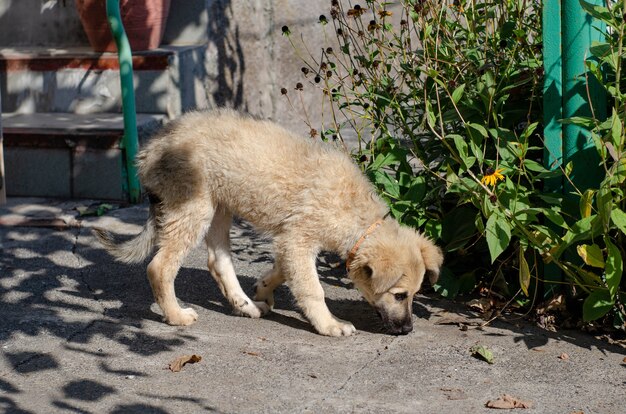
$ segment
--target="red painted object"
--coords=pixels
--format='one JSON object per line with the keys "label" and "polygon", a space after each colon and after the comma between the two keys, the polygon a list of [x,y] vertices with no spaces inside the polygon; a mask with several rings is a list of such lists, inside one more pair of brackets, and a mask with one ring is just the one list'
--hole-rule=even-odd
{"label": "red painted object", "polygon": [[[170,7],[170,0],[120,0],[120,6],[121,16],[132,50],[139,51],[158,48],[162,39]],[[92,48],[97,52],[113,52],[117,51],[106,16],[106,0],[76,0],[76,5],[82,24]]]}

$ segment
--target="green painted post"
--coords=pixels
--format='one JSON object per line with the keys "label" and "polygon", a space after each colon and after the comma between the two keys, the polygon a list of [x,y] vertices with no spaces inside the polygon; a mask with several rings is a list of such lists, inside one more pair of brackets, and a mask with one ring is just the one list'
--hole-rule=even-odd
{"label": "green painted post", "polygon": [[[567,118],[575,116],[590,116],[594,113],[597,118],[602,119],[606,118],[606,96],[603,89],[594,79],[592,75],[586,76],[587,71],[585,60],[589,58],[589,49],[593,41],[601,40],[601,31],[606,28],[584,11],[580,4],[579,0],[563,0],[563,24],[563,117]],[[578,212],[578,197],[570,195],[575,191],[574,186],[581,192],[593,187],[597,188],[603,177],[603,170],[600,164],[600,158],[588,131],[576,125],[566,124],[563,128],[563,165],[573,162],[573,168],[571,176],[572,183],[566,180],[563,185],[566,211]],[[603,0],[589,0],[590,3],[603,4]]]}
{"label": "green painted post", "polygon": [[[599,119],[606,117],[606,97],[601,87],[594,81],[592,76],[586,77],[585,61],[589,56],[589,51],[592,41],[601,39],[601,32],[605,27],[596,22],[582,9],[579,0],[543,0],[543,36],[545,77],[544,82],[544,136],[545,140],[544,165],[551,170],[565,168],[572,161],[573,169],[570,176],[571,181],[563,179],[551,179],[544,182],[545,191],[561,192],[564,196],[563,211],[577,218],[578,197],[572,193],[577,189],[582,192],[591,187],[597,187],[601,180],[603,172],[599,162],[599,157],[588,132],[578,126],[560,124],[561,119],[577,116],[591,116],[592,110]],[[544,278],[547,282],[562,280],[562,275],[555,265],[545,265],[544,270]],[[545,296],[550,295],[558,286],[554,284],[546,283]],[[602,0],[588,0],[601,5]]]}
{"label": "green painted post", "polygon": [[[545,139],[544,160],[545,167],[552,171],[559,168],[563,161],[563,133],[560,121],[563,117],[562,106],[563,83],[562,60],[561,17],[561,1],[545,0],[543,7],[543,24],[542,28],[543,38],[544,72],[544,135]],[[562,188],[562,179],[546,179],[544,188],[548,191],[560,192]]]}
{"label": "green painted post", "polygon": [[120,69],[120,77],[122,93],[122,104],[124,123],[124,134],[122,145],[125,155],[125,161],[128,185],[129,198],[131,203],[138,203],[141,198],[141,189],[137,174],[135,163],[135,157],[138,150],[138,137],[134,89],[132,57],[131,48],[122,23],[120,11],[119,0],[106,0],[106,7],[107,17],[118,51]]}

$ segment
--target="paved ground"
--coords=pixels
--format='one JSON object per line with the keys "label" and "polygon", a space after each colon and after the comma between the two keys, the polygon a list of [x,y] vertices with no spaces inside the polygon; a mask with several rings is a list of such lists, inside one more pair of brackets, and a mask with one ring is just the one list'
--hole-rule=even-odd
{"label": "paved ground", "polygon": [[[415,302],[415,331],[409,335],[397,337],[380,334],[378,318],[338,270],[322,259],[319,268],[331,311],[340,317],[353,321],[359,332],[351,338],[329,338],[316,335],[296,311],[288,291],[282,287],[277,294],[277,310],[264,319],[254,320],[231,316],[205,269],[205,253],[199,248],[186,260],[177,280],[178,298],[198,311],[199,322],[184,329],[163,324],[152,301],[143,266],[130,267],[114,263],[95,242],[87,228],[97,223],[121,234],[136,234],[147,213],[146,206],[119,209],[101,217],[76,221],[76,204],[27,199],[12,199],[0,212],[0,408],[9,413],[180,413],[184,412],[267,413],[387,413],[470,413],[493,412],[484,405],[505,393],[532,403],[532,408],[517,411],[539,413],[623,413],[626,406],[626,351],[575,331],[546,332],[524,322],[500,322],[482,329],[459,330],[458,325],[441,323],[451,319],[470,320],[473,316],[461,305],[420,295]],[[232,230],[237,269],[244,289],[250,292],[254,280],[271,265],[270,245],[243,223]],[[166,368],[171,360],[183,354],[199,354],[203,359],[175,374]],[[494,351],[495,363],[491,365],[472,357],[468,349],[477,343]]]}

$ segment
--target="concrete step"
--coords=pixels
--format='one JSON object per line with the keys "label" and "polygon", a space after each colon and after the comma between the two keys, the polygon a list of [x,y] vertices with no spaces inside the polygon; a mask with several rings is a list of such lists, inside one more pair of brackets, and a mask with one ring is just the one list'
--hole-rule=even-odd
{"label": "concrete step", "polygon": [[[2,113],[7,196],[34,196],[68,198],[92,198],[106,200],[126,201],[128,199],[124,148],[120,145],[124,132],[123,115],[110,113],[90,114],[60,113]],[[137,121],[140,143],[149,138],[167,118],[161,114],[137,114]]]}
{"label": "concrete step", "polygon": [[[0,48],[0,79],[3,110],[7,112],[40,113],[53,112],[84,113],[121,112],[121,93],[118,58],[116,53],[97,53],[86,47],[52,48],[30,47]],[[190,109],[207,107],[209,103],[206,87],[209,61],[206,45],[166,46],[150,51],[134,52],[133,59],[137,112],[162,114],[171,119]]]}

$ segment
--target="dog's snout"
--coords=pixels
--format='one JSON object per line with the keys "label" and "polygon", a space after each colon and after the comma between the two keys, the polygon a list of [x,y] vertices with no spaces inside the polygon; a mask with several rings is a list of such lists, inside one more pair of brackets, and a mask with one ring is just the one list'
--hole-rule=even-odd
{"label": "dog's snout", "polygon": [[405,323],[402,327],[402,334],[406,334],[410,333],[413,329],[413,326],[412,321],[409,323]]}

